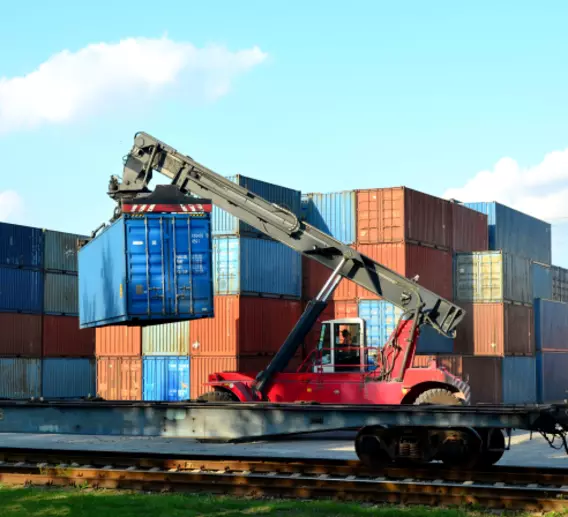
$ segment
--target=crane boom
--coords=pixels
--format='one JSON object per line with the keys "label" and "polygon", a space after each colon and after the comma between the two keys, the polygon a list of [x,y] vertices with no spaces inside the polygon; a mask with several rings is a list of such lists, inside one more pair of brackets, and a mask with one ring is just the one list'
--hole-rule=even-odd
{"label": "crane boom", "polygon": [[148,185],[152,178],[152,172],[156,171],[170,178],[180,191],[209,199],[217,206],[262,232],[271,238],[318,262],[346,278],[406,311],[420,310],[419,324],[425,323],[429,324],[445,335],[453,336],[458,325],[465,313],[461,308],[355,250],[316,228],[298,219],[294,213],[265,199],[238,185],[146,133],[140,132],[135,135],[133,147],[126,158],[121,182],[113,176],[109,189],[109,195],[118,202],[130,201],[148,192]]}

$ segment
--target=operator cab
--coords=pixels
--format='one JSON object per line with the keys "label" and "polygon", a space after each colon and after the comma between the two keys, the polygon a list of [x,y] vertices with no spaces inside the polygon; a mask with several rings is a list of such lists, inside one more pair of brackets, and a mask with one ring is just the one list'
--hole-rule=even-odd
{"label": "operator cab", "polygon": [[365,321],[360,318],[345,318],[343,319],[330,320],[323,322],[317,349],[317,357],[313,372],[334,373],[362,372],[371,370],[375,362],[375,354],[366,347],[365,330]]}

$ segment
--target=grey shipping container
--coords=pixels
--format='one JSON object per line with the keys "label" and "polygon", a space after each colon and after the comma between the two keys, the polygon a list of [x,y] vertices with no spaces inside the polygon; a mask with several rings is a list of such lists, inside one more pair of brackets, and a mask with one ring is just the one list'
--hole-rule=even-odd
{"label": "grey shipping container", "polygon": [[533,404],[537,402],[536,368],[536,361],[535,357],[504,357],[502,361],[502,371],[503,393],[502,400],[503,404]]}
{"label": "grey shipping container", "polygon": [[78,272],[77,249],[77,240],[86,238],[85,236],[49,230],[45,230],[44,241],[44,259],[45,269],[49,271],[70,272]]}
{"label": "grey shipping container", "polygon": [[461,253],[455,255],[455,301],[460,302],[486,302],[499,303],[505,301],[517,302],[531,304],[533,300],[531,278],[531,260],[522,257],[498,251],[486,251],[484,252]]}
{"label": "grey shipping container", "polygon": [[94,359],[80,358],[49,358],[43,359],[42,368],[42,396],[47,399],[80,398],[96,394],[96,363]]}
{"label": "grey shipping container", "polygon": [[0,358],[0,398],[17,399],[28,399],[32,397],[39,397],[41,394],[41,359],[15,358]]}
{"label": "grey shipping container", "polygon": [[73,274],[55,273],[45,272],[44,297],[44,311],[47,314],[60,315],[78,315],[78,276]]}
{"label": "grey shipping container", "polygon": [[142,353],[146,356],[183,356],[189,354],[189,325],[189,321],[184,321],[157,325],[147,326],[142,329]]}
{"label": "grey shipping container", "polygon": [[552,266],[552,288],[553,290],[552,299],[558,301],[564,302],[568,302],[568,269],[563,268],[556,266]]}

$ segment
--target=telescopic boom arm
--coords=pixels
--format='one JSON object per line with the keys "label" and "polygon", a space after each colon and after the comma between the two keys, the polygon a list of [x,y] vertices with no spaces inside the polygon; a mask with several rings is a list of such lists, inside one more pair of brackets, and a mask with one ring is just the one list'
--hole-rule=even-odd
{"label": "telescopic boom arm", "polygon": [[[335,272],[331,293],[341,276],[348,279],[408,312],[419,311],[418,323],[431,325],[444,335],[453,336],[456,328],[465,314],[461,308],[366,256],[306,223],[299,220],[295,214],[286,209],[268,201],[218,174],[144,132],[135,134],[134,145],[125,160],[122,180],[112,176],[108,194],[119,203],[130,202],[150,192],[148,186],[154,170],[168,177],[181,192],[196,195],[202,198],[211,199],[212,203],[262,232],[269,237],[322,264]],[[298,348],[297,339],[303,339],[311,327],[300,329],[296,326],[281,350],[289,360]],[[303,326],[312,325],[325,306],[325,297],[312,304],[318,314],[307,317],[303,316]],[[292,343],[287,344],[292,336],[297,348],[292,351]],[[282,361],[278,361],[276,371],[283,370]]]}

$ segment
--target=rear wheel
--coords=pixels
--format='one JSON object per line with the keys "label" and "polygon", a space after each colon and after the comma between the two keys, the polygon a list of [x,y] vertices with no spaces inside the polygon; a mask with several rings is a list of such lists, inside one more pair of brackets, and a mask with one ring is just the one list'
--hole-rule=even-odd
{"label": "rear wheel", "polygon": [[238,401],[237,397],[233,394],[229,392],[225,391],[213,391],[211,392],[207,392],[198,397],[197,401],[206,402],[234,402]]}
{"label": "rear wheel", "polygon": [[384,432],[384,428],[380,426],[369,426],[361,429],[358,433],[355,440],[355,452],[362,463],[366,466],[374,469],[383,467],[392,462],[391,461],[387,452],[383,447],[381,436]]}

